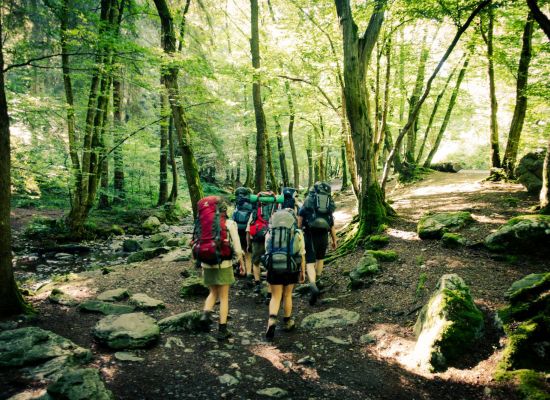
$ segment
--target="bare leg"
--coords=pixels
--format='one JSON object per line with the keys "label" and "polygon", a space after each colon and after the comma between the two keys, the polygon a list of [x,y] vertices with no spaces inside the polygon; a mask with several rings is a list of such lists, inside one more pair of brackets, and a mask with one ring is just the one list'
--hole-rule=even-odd
{"label": "bare leg", "polygon": [[254,264],[253,267],[254,280],[257,282],[260,281],[260,277],[261,271],[259,263],[258,264]]}
{"label": "bare leg", "polygon": [[271,289],[272,296],[271,299],[269,306],[269,315],[272,316],[277,316],[282,298],[283,290],[283,286],[281,285],[270,285]]}
{"label": "bare leg", "polygon": [[284,307],[284,317],[288,318],[290,315],[291,317],[293,304],[292,303],[292,294],[294,286],[295,285],[289,285],[284,287],[283,291]]}
{"label": "bare leg", "polygon": [[324,264],[324,260],[322,259],[318,260],[316,260],[315,264],[315,268],[317,277],[320,277],[323,271]]}
{"label": "bare leg", "polygon": [[229,307],[229,285],[222,285],[218,287],[218,293],[220,300],[219,324],[226,324],[228,315]]}
{"label": "bare leg", "polygon": [[206,298],[203,310],[206,311],[212,311],[215,305],[216,301],[218,297],[218,293],[220,286],[210,286],[209,289],[210,291],[208,297]]}
{"label": "bare leg", "polygon": [[248,275],[252,274],[252,266],[251,257],[251,253],[247,252],[245,254],[244,260],[245,264],[246,274]]}
{"label": "bare leg", "polygon": [[316,263],[307,263],[306,265],[306,269],[309,282],[311,283],[315,283],[316,281]]}

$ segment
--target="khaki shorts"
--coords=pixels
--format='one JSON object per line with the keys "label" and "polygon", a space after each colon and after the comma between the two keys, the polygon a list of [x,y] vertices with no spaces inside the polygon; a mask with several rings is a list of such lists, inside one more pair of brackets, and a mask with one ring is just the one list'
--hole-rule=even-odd
{"label": "khaki shorts", "polygon": [[263,242],[253,242],[251,243],[252,263],[256,265],[260,264],[260,260],[261,256],[265,254],[265,242],[261,241]]}

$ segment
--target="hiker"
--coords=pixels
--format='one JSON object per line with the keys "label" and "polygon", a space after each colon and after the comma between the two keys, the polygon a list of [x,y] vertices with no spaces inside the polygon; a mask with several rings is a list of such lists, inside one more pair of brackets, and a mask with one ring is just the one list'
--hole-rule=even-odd
{"label": "hiker", "polygon": [[247,281],[249,281],[251,285],[253,280],[252,269],[252,260],[250,250],[251,250],[247,242],[247,235],[246,231],[250,217],[254,208],[254,204],[250,201],[250,196],[252,193],[251,189],[244,187],[240,187],[235,190],[235,209],[232,216],[233,221],[237,224],[241,247],[244,252],[244,261]]}
{"label": "hiker", "polygon": [[231,332],[227,329],[227,321],[229,305],[229,287],[235,280],[232,265],[233,254],[237,257],[240,265],[240,272],[243,276],[245,272],[237,224],[227,217],[227,204],[220,196],[208,196],[198,201],[198,217],[195,225],[192,244],[193,256],[197,262],[197,266],[202,267],[204,284],[209,288],[209,294],[205,301],[203,312],[200,319],[200,324],[203,331],[209,332],[212,324],[212,311],[218,298],[220,302],[218,340],[224,340],[232,336]]}
{"label": "hiker", "polygon": [[268,192],[262,192],[258,193],[256,206],[251,215],[246,229],[247,233],[247,246],[250,247],[252,255],[252,267],[254,278],[254,293],[261,294],[261,284],[260,280],[261,274],[261,268],[260,266],[261,258],[265,253],[265,236],[268,230],[268,223],[277,205],[276,200],[276,195],[270,191]]}
{"label": "hiker", "polygon": [[315,305],[320,292],[317,286],[317,280],[323,272],[324,260],[328,244],[328,237],[329,231],[332,241],[332,249],[335,250],[337,245],[336,233],[333,214],[335,209],[335,205],[331,195],[331,188],[329,184],[325,182],[316,182],[310,192],[299,212],[298,221],[298,227],[303,229],[306,251],[306,267],[309,283],[310,281],[310,305]]}
{"label": "hiker", "polygon": [[266,254],[263,258],[263,262],[267,270],[267,281],[270,286],[272,295],[269,305],[269,318],[265,336],[268,341],[273,340],[278,319],[277,319],[282,299],[284,302],[284,320],[283,330],[290,331],[295,328],[295,320],[291,317],[292,311],[292,294],[294,286],[298,282],[303,283],[305,278],[305,246],[302,232],[297,226],[296,216],[291,207],[277,211],[272,215],[265,241]]}

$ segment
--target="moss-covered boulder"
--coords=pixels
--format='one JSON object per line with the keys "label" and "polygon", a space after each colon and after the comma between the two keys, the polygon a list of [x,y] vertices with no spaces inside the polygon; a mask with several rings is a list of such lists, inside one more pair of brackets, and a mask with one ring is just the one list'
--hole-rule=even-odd
{"label": "moss-covered boulder", "polygon": [[186,312],[174,315],[163,319],[158,322],[161,332],[197,332],[201,331],[201,323],[200,325],[201,312],[197,310],[191,310]]}
{"label": "moss-covered boulder", "polygon": [[135,309],[133,306],[121,304],[115,304],[110,302],[106,302],[98,300],[90,300],[83,302],[79,305],[78,309],[83,312],[99,313],[105,315],[113,315],[129,313],[133,312]]}
{"label": "moss-covered boulder", "polygon": [[128,289],[124,288],[115,288],[117,289],[113,289],[105,291],[97,295],[96,299],[101,301],[105,301],[112,302],[121,300],[125,299],[129,297],[129,293]]}
{"label": "moss-covered boulder", "polygon": [[366,253],[361,259],[358,265],[354,269],[350,271],[349,276],[350,281],[349,286],[352,289],[358,289],[366,286],[372,282],[372,277],[379,272],[379,268],[377,260],[372,254]]}
{"label": "moss-covered boulder", "polygon": [[143,222],[142,227],[142,229],[147,233],[154,233],[158,231],[161,225],[161,223],[159,219],[155,216],[150,216]]}
{"label": "moss-covered boulder", "polygon": [[444,233],[441,239],[441,244],[442,242],[443,247],[450,248],[459,248],[464,246],[467,244],[467,240],[461,235],[457,233],[445,232],[447,233]]}
{"label": "moss-covered boulder", "polygon": [[378,261],[385,262],[392,262],[397,260],[398,258],[398,254],[393,250],[367,250],[367,254],[369,254],[375,257]]}
{"label": "moss-covered boulder", "polygon": [[185,279],[182,284],[180,291],[180,296],[182,297],[199,296],[208,295],[209,289],[204,285],[201,277],[197,276],[192,276]]}
{"label": "moss-covered boulder", "polygon": [[417,233],[421,239],[439,239],[447,232],[454,232],[473,222],[474,220],[470,213],[465,211],[461,211],[457,212],[452,212],[436,213],[430,212],[424,215],[420,220],[417,226]]}
{"label": "moss-covered boulder", "polygon": [[65,293],[61,290],[57,288],[54,288],[48,297],[48,300],[52,303],[53,303],[69,307],[71,307],[75,306],[79,304],[79,301],[73,297]]}
{"label": "moss-covered boulder", "polygon": [[515,175],[517,176],[518,180],[527,190],[530,194],[537,195],[539,194],[542,187],[543,165],[544,165],[545,151],[538,151],[529,153],[522,157],[515,170]]}
{"label": "moss-covered boulder", "polygon": [[380,249],[388,245],[389,241],[389,237],[385,235],[373,235],[369,236],[366,243],[366,247],[369,249],[373,249],[375,250]]}
{"label": "moss-covered boulder", "polygon": [[84,369],[71,369],[65,370],[61,376],[53,383],[48,386],[46,399],[57,399],[80,400],[88,399],[101,400],[109,400],[114,399],[112,392],[107,389],[100,377],[98,369],[86,368]]}
{"label": "moss-covered boulder", "polygon": [[94,328],[93,333],[94,337],[102,343],[113,349],[118,349],[139,348],[146,347],[158,340],[160,333],[159,327],[154,319],[143,313],[130,313],[121,315],[112,315],[105,317],[98,322]]}
{"label": "moss-covered boulder", "polygon": [[132,239],[127,239],[123,241],[122,248],[124,252],[131,253],[141,250],[142,250],[142,248],[138,240]]}
{"label": "moss-covered boulder", "polygon": [[164,247],[157,247],[159,248],[147,249],[138,251],[130,255],[127,259],[127,263],[131,263],[144,261],[152,259],[157,257],[160,255],[168,253],[171,249]]}
{"label": "moss-covered boulder", "polygon": [[495,232],[487,236],[485,240],[485,246],[492,251],[523,252],[537,251],[538,252],[550,250],[550,215],[524,215],[513,218],[503,225]]}
{"label": "moss-covered boulder", "polygon": [[419,366],[427,367],[433,371],[442,371],[455,362],[460,356],[473,347],[482,334],[483,328],[483,316],[474,303],[468,287],[462,279],[456,274],[448,274],[441,277],[428,303],[422,308],[415,325],[414,330],[417,340],[414,351],[414,357]]}

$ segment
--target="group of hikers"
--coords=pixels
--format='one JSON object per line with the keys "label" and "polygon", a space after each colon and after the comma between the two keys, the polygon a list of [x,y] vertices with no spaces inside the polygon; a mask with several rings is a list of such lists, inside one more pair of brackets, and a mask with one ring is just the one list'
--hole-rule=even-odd
{"label": "group of hikers", "polygon": [[269,190],[254,195],[250,189],[241,187],[235,190],[235,208],[231,219],[228,215],[229,202],[221,196],[208,196],[198,201],[198,215],[193,233],[192,252],[197,265],[202,268],[204,285],[210,288],[200,320],[201,329],[210,331],[212,323],[212,314],[215,304],[219,299],[219,327],[217,338],[222,341],[230,337],[232,333],[226,328],[229,308],[229,287],[235,280],[233,265],[238,268],[238,273],[250,282],[254,292],[260,295],[262,291],[261,272],[263,267],[267,272],[269,315],[265,337],[269,341],[273,340],[278,320],[279,310],[283,302],[283,331],[292,331],[296,324],[292,316],[292,293],[296,283],[304,283],[307,275],[310,293],[309,303],[314,306],[320,293],[317,282],[322,273],[330,236],[332,249],[336,249],[337,243],[334,219],[335,204],[332,198],[330,184],[318,181],[309,191],[302,204],[298,203],[298,193],[295,188],[284,187],[279,195]]}

